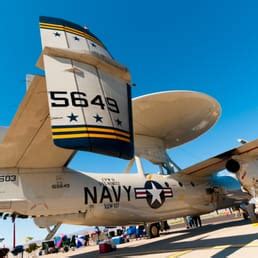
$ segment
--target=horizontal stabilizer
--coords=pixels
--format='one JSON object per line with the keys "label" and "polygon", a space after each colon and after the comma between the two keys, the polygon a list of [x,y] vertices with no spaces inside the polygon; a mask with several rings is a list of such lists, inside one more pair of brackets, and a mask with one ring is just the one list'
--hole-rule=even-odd
{"label": "horizontal stabilizer", "polygon": [[[94,52],[90,52],[82,50],[74,50],[50,47],[45,47],[39,60],[37,64],[38,68],[44,69],[43,55],[47,55],[49,56],[69,59],[94,66],[98,68],[127,82],[130,82],[131,78],[128,69],[115,61],[111,59],[106,58]],[[74,69],[74,67],[71,67],[70,70]]]}

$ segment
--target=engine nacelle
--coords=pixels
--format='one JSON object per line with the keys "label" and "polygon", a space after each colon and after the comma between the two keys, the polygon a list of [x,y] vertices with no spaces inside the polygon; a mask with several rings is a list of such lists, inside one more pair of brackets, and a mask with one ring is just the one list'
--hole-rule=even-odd
{"label": "engine nacelle", "polygon": [[239,162],[237,160],[231,159],[229,160],[228,160],[226,164],[226,168],[229,172],[236,173],[240,170],[241,166]]}
{"label": "engine nacelle", "polygon": [[230,172],[235,173],[240,182],[243,186],[251,195],[255,197],[255,190],[258,191],[258,161],[257,159],[245,162],[239,161],[235,159],[231,159],[227,161],[226,165],[226,169]]}

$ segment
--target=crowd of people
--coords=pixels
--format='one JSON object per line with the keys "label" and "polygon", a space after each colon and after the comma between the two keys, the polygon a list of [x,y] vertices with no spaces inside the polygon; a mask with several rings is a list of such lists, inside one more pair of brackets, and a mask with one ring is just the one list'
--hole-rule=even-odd
{"label": "crowd of people", "polygon": [[[25,245],[18,245],[14,248],[11,250],[7,248],[0,248],[0,258],[8,257],[7,256],[10,251],[14,257],[20,254],[27,253],[32,253],[32,252],[36,253],[40,256],[42,255],[60,252],[67,252],[70,250],[74,250],[83,246],[88,246],[91,238],[94,234],[97,235],[99,234],[96,232],[92,234],[78,235],[72,235],[71,237],[66,235],[60,235],[56,236],[51,240],[47,241],[43,241],[41,244],[37,243],[31,243],[24,246]],[[95,237],[96,239],[99,237]]]}
{"label": "crowd of people", "polygon": [[194,216],[188,216],[184,217],[184,221],[187,229],[200,227],[202,226],[202,222],[200,216],[198,215]]}
{"label": "crowd of people", "polygon": [[[66,235],[60,235],[56,236],[51,240],[47,241],[43,241],[40,245],[34,243],[30,244],[26,248],[23,246],[16,246],[16,248],[11,251],[14,255],[21,253],[26,252],[30,253],[34,251],[40,256],[42,255],[60,252],[67,252],[70,250],[74,250],[81,247],[97,244],[106,244],[112,241],[112,250],[115,250],[115,245],[124,243],[128,242],[132,239],[139,239],[147,237],[146,232],[144,225],[136,225],[138,226],[118,227],[103,228],[95,227],[95,231],[81,235],[74,235],[70,236]],[[188,216],[184,218],[186,226],[189,230],[189,228],[201,227],[202,225],[200,216]],[[2,248],[0,251],[0,258],[5,257],[10,250]],[[169,229],[169,225],[167,224],[161,224],[161,230],[165,230]]]}
{"label": "crowd of people", "polygon": [[53,240],[47,241],[42,242],[42,246],[40,252],[39,250],[39,255],[54,253],[61,252],[67,252],[70,250],[74,250],[81,247],[90,245],[89,244],[90,236],[89,234],[84,234],[86,235],[82,235],[76,236],[78,235],[73,235],[70,237],[66,236],[68,235],[55,236]]}

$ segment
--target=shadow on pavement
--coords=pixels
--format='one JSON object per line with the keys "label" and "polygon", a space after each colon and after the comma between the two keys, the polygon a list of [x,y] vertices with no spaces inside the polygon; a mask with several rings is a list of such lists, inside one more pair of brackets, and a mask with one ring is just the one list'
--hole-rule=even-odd
{"label": "shadow on pavement", "polygon": [[[135,247],[130,247],[118,248],[117,251],[105,254],[100,254],[96,251],[77,255],[69,256],[74,258],[91,257],[125,257],[145,255],[166,253],[176,251],[183,251],[189,249],[206,248],[223,245],[233,245],[233,247],[227,248],[216,254],[213,258],[226,257],[234,252],[242,246],[237,247],[234,245],[245,245],[254,240],[257,239],[257,234],[252,234],[237,236],[225,237],[210,239],[202,239],[207,236],[201,236],[197,239],[188,241],[187,238],[195,237],[196,236],[218,230],[224,228],[245,225],[251,222],[242,220],[240,221],[236,221],[226,222],[214,225],[206,225],[200,228],[193,229],[189,230],[184,229],[170,232],[171,237]],[[173,232],[175,234],[181,234],[179,235],[173,236]],[[185,241],[178,242],[182,240]]]}

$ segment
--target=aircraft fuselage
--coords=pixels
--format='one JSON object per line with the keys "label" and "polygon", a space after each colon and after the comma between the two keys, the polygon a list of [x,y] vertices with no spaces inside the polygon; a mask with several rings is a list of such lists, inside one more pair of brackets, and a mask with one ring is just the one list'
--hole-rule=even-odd
{"label": "aircraft fuselage", "polygon": [[41,172],[32,170],[11,170],[0,172],[0,212],[13,212],[20,214],[31,216],[45,220],[45,224],[66,223],[86,225],[123,225],[164,220],[181,216],[206,213],[218,208],[218,202],[215,202],[211,195],[207,190],[208,187],[207,182],[203,182],[194,180],[190,177],[181,177],[175,174],[171,175],[158,175],[156,174],[144,176],[139,174],[110,174],[82,173],[68,169],[60,170],[42,170]]}

